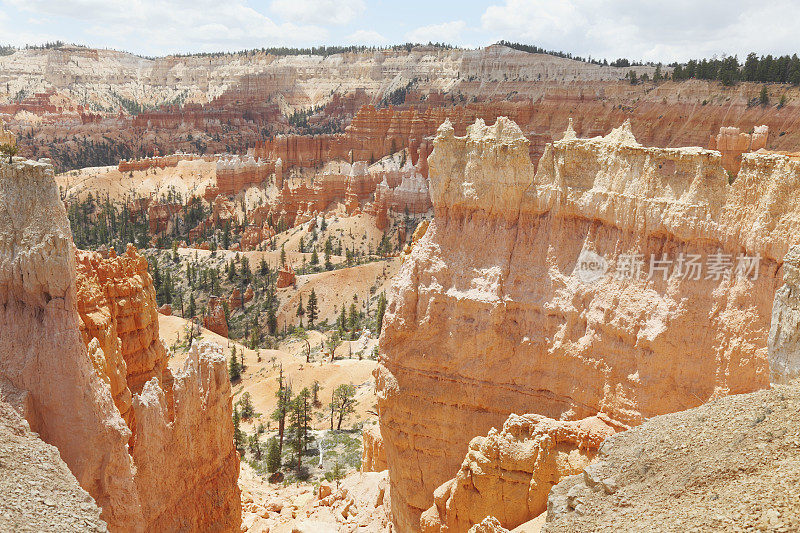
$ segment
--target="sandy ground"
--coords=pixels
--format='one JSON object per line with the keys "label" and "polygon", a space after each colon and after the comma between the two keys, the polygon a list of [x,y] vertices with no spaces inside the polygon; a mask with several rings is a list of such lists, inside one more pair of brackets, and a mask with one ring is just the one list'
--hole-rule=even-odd
{"label": "sandy ground", "polygon": [[84,200],[90,192],[95,197],[108,197],[113,201],[120,201],[126,198],[160,197],[167,194],[171,188],[185,199],[192,195],[201,195],[207,186],[216,183],[216,163],[201,161],[180,161],[176,167],[121,173],[116,166],[102,167],[91,167],[67,172],[56,176],[56,182],[66,199]]}

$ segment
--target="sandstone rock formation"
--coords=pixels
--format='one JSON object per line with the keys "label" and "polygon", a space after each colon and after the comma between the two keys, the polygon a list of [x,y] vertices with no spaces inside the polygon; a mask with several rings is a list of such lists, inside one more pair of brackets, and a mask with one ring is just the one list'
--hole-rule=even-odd
{"label": "sandstone rock formation", "polygon": [[722,165],[731,175],[735,176],[739,171],[741,164],[741,157],[743,153],[759,150],[766,147],[769,133],[769,127],[765,125],[754,127],[752,134],[741,132],[739,128],[733,127],[722,127],[717,135],[710,136],[708,148],[720,151],[722,155]]}
{"label": "sandstone rock formation", "polygon": [[379,472],[387,469],[386,455],[383,440],[381,436],[379,426],[375,426],[365,427],[362,434],[362,447],[361,472]]}
{"label": "sandstone rock formation", "polygon": [[275,171],[275,162],[269,162],[249,156],[243,157],[234,156],[218,159],[216,169],[216,182],[220,193],[226,195],[232,195],[255,185],[260,185],[270,177]]}
{"label": "sandstone rock formation", "polygon": [[[416,530],[420,513],[433,503],[433,490],[456,473],[470,439],[499,426],[513,412],[533,412],[559,420],[576,420],[602,413],[615,423],[635,425],[650,416],[682,410],[727,394],[748,392],[768,385],[767,344],[770,312],[783,259],[791,245],[800,242],[800,206],[792,198],[800,183],[800,162],[775,154],[744,154],[738,178],[730,185],[719,153],[698,148],[647,148],[638,144],[627,124],[603,138],[582,139],[572,135],[547,147],[535,174],[524,135],[512,122],[502,118],[489,128],[479,121],[461,138],[447,122],[438,131],[428,163],[435,218],[402,267],[392,290],[381,339],[380,365],[376,372],[380,423],[389,465],[394,520],[400,531]],[[636,263],[665,255],[673,260],[672,269],[648,277],[648,264],[640,273]],[[700,280],[685,274],[685,259],[699,254],[704,268]],[[584,276],[582,256],[597,257],[598,277]],[[760,257],[758,276],[746,267],[745,256]]]}
{"label": "sandstone rock formation", "polygon": [[278,278],[276,284],[277,288],[283,288],[291,286],[295,284],[296,280],[296,276],[294,271],[290,265],[285,264],[278,273]]}
{"label": "sandstone rock formation", "polygon": [[553,488],[548,503],[546,533],[577,533],[603,531],[796,531],[800,526],[800,486],[793,482],[800,474],[800,383],[747,394],[728,396],[691,410],[655,417],[635,428],[615,435],[603,444],[596,462],[577,475],[569,477]]}
{"label": "sandstone rock formation", "polygon": [[118,170],[122,172],[145,171],[151,169],[160,169],[177,166],[180,161],[192,161],[203,160],[209,162],[217,160],[216,156],[203,156],[196,154],[177,152],[164,156],[154,156],[131,160],[121,159],[118,165]]}
{"label": "sandstone rock formation", "polygon": [[230,391],[224,356],[202,348],[191,355],[183,371],[174,378],[166,367],[166,353],[158,338],[155,302],[142,259],[132,248],[122,257],[103,258],[93,254],[80,254],[80,282],[76,273],[76,255],[65,210],[56,188],[51,165],[17,159],[13,165],[0,163],[0,378],[3,392],[45,442],[54,445],[78,481],[102,509],[102,518],[114,532],[174,529],[226,531],[239,528],[238,456],[233,448]]}
{"label": "sandstone rock formation", "polygon": [[40,440],[37,435],[31,432],[27,423],[13,407],[0,398],[0,494],[4,495],[0,500],[0,531],[80,531],[107,532],[106,524],[100,519],[100,510],[91,497],[79,484],[59,455],[58,449]]}
{"label": "sandstone rock formation", "polygon": [[514,528],[536,517],[546,510],[548,494],[553,486],[564,477],[578,473],[593,460],[600,445],[617,430],[601,417],[593,417],[574,422],[561,422],[538,415],[511,415],[499,432],[493,428],[486,437],[476,437],[470,442],[467,454],[456,477],[442,484],[434,493],[434,505],[421,516],[421,529],[423,533],[457,532],[464,533],[488,516],[494,516],[505,528]]}
{"label": "sandstone rock formation", "polygon": [[221,297],[211,297],[208,303],[208,307],[203,317],[203,327],[220,335],[227,338],[228,334],[228,326],[223,304],[225,299]]}
{"label": "sandstone rock formation", "polygon": [[771,327],[769,335],[769,361],[772,383],[787,383],[792,380],[800,377],[800,247],[793,247],[784,259],[784,285],[776,292],[772,314]]}

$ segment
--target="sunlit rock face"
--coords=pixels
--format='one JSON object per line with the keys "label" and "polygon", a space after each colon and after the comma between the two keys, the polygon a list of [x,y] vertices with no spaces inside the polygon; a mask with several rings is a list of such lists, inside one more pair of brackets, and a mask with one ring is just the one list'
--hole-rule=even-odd
{"label": "sunlit rock face", "polygon": [[132,247],[122,256],[76,253],[67,218],[49,163],[15,160],[13,164],[0,163],[0,388],[44,441],[56,447],[77,480],[102,509],[102,517],[112,531],[228,531],[240,529],[241,509],[238,485],[239,460],[233,442],[232,409],[225,359],[218,349],[207,346],[194,347],[183,369],[173,377],[166,365],[167,354],[158,336],[154,291],[145,260]]}
{"label": "sunlit rock face", "polygon": [[[547,147],[535,173],[528,154],[528,142],[516,124],[501,118],[491,127],[478,121],[460,138],[447,122],[439,128],[428,163],[435,219],[405,261],[393,287],[381,341],[380,365],[376,373],[381,427],[389,465],[394,519],[400,531],[417,530],[420,513],[432,505],[434,489],[457,473],[471,438],[501,427],[511,413],[536,413],[558,420],[576,420],[602,413],[615,423],[634,425],[651,416],[686,409],[716,397],[763,388],[769,383],[767,344],[773,300],[781,281],[783,259],[791,245],[800,242],[800,208],[792,193],[800,184],[800,163],[777,154],[744,154],[738,178],[730,185],[719,152],[696,148],[649,148],[638,144],[627,123],[606,136],[582,140],[569,128],[563,139]],[[588,256],[601,268],[598,275],[586,276],[583,267]],[[686,260],[699,256],[701,275],[688,274]],[[672,262],[650,266],[650,256]]]}

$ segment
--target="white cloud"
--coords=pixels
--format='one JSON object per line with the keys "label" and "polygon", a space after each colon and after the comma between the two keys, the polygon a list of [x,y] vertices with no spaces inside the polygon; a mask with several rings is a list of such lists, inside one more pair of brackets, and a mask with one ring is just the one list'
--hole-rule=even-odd
{"label": "white cloud", "polygon": [[507,0],[486,9],[480,19],[489,43],[501,39],[522,41],[551,49],[569,51],[584,56],[671,61],[725,54],[737,54],[741,57],[752,49],[762,53],[793,53],[796,46],[796,22],[800,16],[800,2],[789,0],[755,3],[748,0],[673,0],[667,3],[645,2],[626,0]]}
{"label": "white cloud", "polygon": [[271,9],[283,19],[299,23],[324,25],[329,24],[341,25],[350,23],[365,11],[366,7],[363,0],[273,0],[270,5]]}
{"label": "white cloud", "polygon": [[378,32],[373,30],[365,30],[358,30],[346,37],[347,41],[353,44],[360,45],[377,46],[386,44],[388,40]]}
{"label": "white cloud", "polygon": [[299,45],[311,42],[322,43],[328,36],[327,29],[311,25],[298,25],[291,23],[277,23],[262,13],[248,6],[245,0],[233,0],[223,5],[215,0],[19,0],[5,0],[22,11],[27,12],[38,18],[51,17],[78,20],[83,31],[77,34],[63,33],[58,37],[62,40],[84,42],[84,35],[95,40],[90,45],[111,47],[145,53],[155,53],[190,51],[220,51],[280,45]]}
{"label": "white cloud", "polygon": [[435,42],[456,44],[461,42],[463,38],[463,34],[467,27],[466,23],[461,20],[438,24],[423,26],[409,32],[405,36],[406,40],[410,42],[421,43]]}

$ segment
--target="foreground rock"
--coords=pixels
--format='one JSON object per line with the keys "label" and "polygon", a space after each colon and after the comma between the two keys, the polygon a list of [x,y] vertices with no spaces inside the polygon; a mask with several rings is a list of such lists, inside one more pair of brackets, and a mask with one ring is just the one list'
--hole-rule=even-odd
{"label": "foreground rock", "polygon": [[96,500],[111,531],[177,530],[198,531],[231,531],[239,528],[238,455],[233,445],[230,392],[225,360],[217,348],[195,346],[183,369],[174,378],[166,366],[166,353],[159,339],[151,281],[135,250],[128,250],[126,259],[89,257],[82,262],[84,295],[91,295],[91,303],[82,301],[83,317],[78,311],[75,251],[64,207],[57,192],[50,164],[16,160],[13,165],[0,163],[0,390],[45,442],[55,446],[81,486]]}
{"label": "foreground rock", "polygon": [[393,530],[390,515],[388,472],[356,472],[345,477],[338,485],[334,482],[323,482],[316,488],[310,485],[267,486],[247,465],[243,465],[240,483],[242,487],[243,515],[243,529],[250,533],[320,533],[324,532],[361,533],[382,533]]}
{"label": "foreground rock", "polygon": [[106,525],[100,518],[100,510],[88,493],[79,486],[77,481],[61,458],[56,448],[43,442],[37,435],[31,432],[26,421],[7,403],[0,399],[0,495],[0,530],[18,532],[107,531]]}
{"label": "foreground rock", "polygon": [[544,512],[551,487],[564,477],[578,473],[593,460],[602,442],[622,427],[614,428],[602,417],[593,417],[574,422],[561,422],[538,415],[511,415],[499,432],[493,428],[486,437],[476,437],[470,443],[468,452],[456,477],[444,483],[434,493],[434,505],[421,516],[422,533],[466,533],[475,524],[490,516],[508,528],[516,527],[534,518]]}
{"label": "foreground rock", "polygon": [[800,383],[749,394],[726,397],[687,411],[655,417],[635,428],[612,437],[603,444],[596,462],[579,475],[568,477],[553,489],[549,499],[546,531],[570,533],[606,531],[798,531],[800,527]]}
{"label": "foreground rock", "polygon": [[[418,529],[419,515],[433,503],[434,490],[457,472],[470,439],[502,424],[510,414],[534,412],[558,420],[572,421],[602,413],[616,423],[633,426],[652,416],[683,410],[727,394],[751,392],[769,383],[767,346],[773,302],[783,259],[792,244],[800,243],[800,205],[793,198],[800,185],[800,162],[777,154],[744,154],[738,178],[730,185],[718,152],[695,148],[650,148],[639,145],[626,124],[605,137],[578,139],[572,130],[545,150],[535,174],[528,153],[528,142],[514,123],[501,118],[491,127],[479,121],[460,138],[446,122],[439,130],[428,162],[435,219],[405,261],[394,283],[381,339],[381,364],[376,372],[380,425],[390,471],[394,520],[402,531]],[[760,257],[758,276],[733,269],[746,257]],[[690,276],[679,259],[698,255],[704,271]],[[648,277],[650,259],[665,256],[672,264]],[[725,275],[712,273],[714,256],[733,263]]]}

